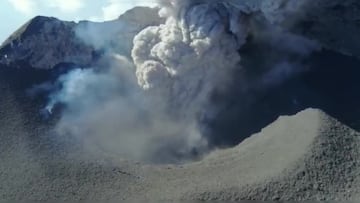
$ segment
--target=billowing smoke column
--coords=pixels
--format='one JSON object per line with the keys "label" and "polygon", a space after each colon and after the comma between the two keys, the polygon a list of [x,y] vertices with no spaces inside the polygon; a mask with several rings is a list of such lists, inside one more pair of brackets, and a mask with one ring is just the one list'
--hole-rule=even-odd
{"label": "billowing smoke column", "polygon": [[59,79],[62,87],[59,91],[51,95],[51,100],[48,107],[49,112],[58,103],[64,103],[66,107],[56,129],[59,134],[70,134],[83,141],[85,145],[92,150],[98,148],[120,156],[144,161],[167,162],[173,162],[198,155],[207,150],[207,141],[203,134],[202,126],[199,121],[204,115],[208,116],[212,114],[215,108],[209,102],[212,93],[226,89],[232,71],[239,66],[240,58],[238,51],[245,42],[248,30],[246,19],[241,10],[232,6],[224,1],[189,1],[180,0],[159,2],[161,6],[160,15],[167,18],[166,23],[146,28],[134,38],[134,46],[132,52],[132,60],[121,56],[112,57],[113,63],[106,68],[83,70],[75,70]]}
{"label": "billowing smoke column", "polygon": [[216,89],[220,90],[226,86],[229,76],[234,68],[238,66],[240,61],[239,48],[245,43],[245,39],[247,35],[247,26],[241,11],[222,1],[177,1],[163,1],[160,15],[168,19],[164,25],[149,27],[142,31],[135,37],[132,55],[136,68],[136,75],[140,86],[144,89],[160,96],[169,102],[169,108],[174,108],[184,116],[192,116],[200,111],[204,110],[210,95]]}
{"label": "billowing smoke column", "polygon": [[[46,109],[51,113],[58,103],[63,104],[64,108],[55,130],[60,137],[71,137],[83,144],[85,151],[90,152],[90,157],[102,154],[123,158],[162,163],[177,162],[202,155],[214,146],[231,145],[232,139],[237,143],[242,140],[242,133],[253,132],[252,123],[245,123],[254,112],[250,107],[257,99],[257,95],[289,79],[294,75],[303,72],[302,59],[319,47],[312,41],[285,31],[278,26],[284,18],[272,14],[273,4],[262,4],[265,10],[260,14],[244,1],[243,5],[235,0],[163,0],[159,2],[160,8],[159,15],[166,19],[165,23],[145,28],[134,37],[132,50],[122,50],[126,56],[113,53],[115,49],[109,48],[96,68],[78,69],[60,77],[57,84],[62,88],[50,95],[50,102]],[[290,4],[286,8],[290,13],[297,8],[299,4]]]}

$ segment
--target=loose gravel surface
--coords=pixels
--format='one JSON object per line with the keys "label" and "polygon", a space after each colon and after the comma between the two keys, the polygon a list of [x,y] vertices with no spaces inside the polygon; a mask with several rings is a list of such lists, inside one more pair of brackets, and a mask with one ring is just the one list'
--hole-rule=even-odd
{"label": "loose gravel surface", "polygon": [[[155,165],[139,163],[101,152],[97,153],[90,153],[67,137],[56,136],[52,131],[53,123],[43,121],[38,111],[41,107],[41,102],[32,99],[17,90],[27,86],[28,81],[12,78],[10,74],[0,74],[0,179],[0,200],[167,200],[358,200],[359,186],[360,134],[317,109],[308,109],[291,116],[282,116],[258,133],[251,136],[236,147],[214,151],[199,161],[180,165]],[[41,79],[42,72],[39,77],[29,77]]]}
{"label": "loose gravel surface", "polygon": [[120,199],[135,200],[277,200],[315,200],[356,199],[359,188],[359,142],[359,134],[318,110],[309,109],[292,116],[281,117],[259,133],[252,136],[234,148],[214,151],[201,161],[180,165],[152,165],[123,160],[119,157],[105,156],[95,156],[88,154],[79,147],[69,147],[67,142],[55,142],[51,136],[51,130],[45,126],[39,125],[35,127],[36,121],[32,121],[16,101],[12,92],[2,86],[0,127],[0,200],[80,200],[84,199],[101,200],[116,200]]}

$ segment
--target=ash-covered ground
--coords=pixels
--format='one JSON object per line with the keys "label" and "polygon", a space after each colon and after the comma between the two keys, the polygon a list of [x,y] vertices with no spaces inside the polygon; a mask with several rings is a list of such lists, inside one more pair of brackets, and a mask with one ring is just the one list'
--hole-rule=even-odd
{"label": "ash-covered ground", "polygon": [[[2,94],[0,100],[0,199],[9,200],[253,200],[358,200],[359,187],[359,107],[360,94],[357,90],[360,60],[342,50],[338,51],[320,39],[313,39],[290,30],[297,23],[282,22],[284,15],[305,6],[288,1],[285,14],[270,8],[262,13],[247,4],[241,6],[225,1],[203,1],[160,1],[160,8],[148,12],[159,12],[160,18],[133,29],[128,28],[122,23],[114,23],[124,29],[123,37],[134,38],[131,46],[112,36],[108,45],[99,33],[85,26],[76,29],[74,35],[86,42],[85,48],[78,45],[92,55],[91,64],[61,63],[52,68],[35,68],[30,64],[43,64],[44,58],[39,63],[23,58],[10,63],[11,57],[20,57],[26,50],[17,51],[17,45],[35,40],[37,35],[30,34],[31,38],[15,39],[5,65],[0,66],[0,87]],[[38,18],[40,31],[43,22],[49,30],[54,19],[48,22]],[[51,36],[56,38],[54,45],[61,41],[63,34]],[[91,51],[91,47],[99,46],[100,50]]]}

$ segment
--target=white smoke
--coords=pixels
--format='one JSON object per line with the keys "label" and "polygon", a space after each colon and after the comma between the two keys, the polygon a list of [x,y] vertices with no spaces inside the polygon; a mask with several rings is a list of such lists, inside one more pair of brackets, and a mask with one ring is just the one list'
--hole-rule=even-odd
{"label": "white smoke", "polygon": [[118,56],[106,59],[114,63],[107,63],[108,68],[88,69],[78,69],[60,77],[58,81],[61,85],[61,89],[50,96],[50,101],[47,108],[50,113],[57,104],[63,104],[65,108],[56,129],[59,134],[69,134],[76,137],[90,150],[101,151],[107,151],[122,157],[146,161],[172,162],[198,154],[207,150],[207,141],[203,134],[199,120],[204,114],[211,114],[212,108],[209,101],[212,93],[225,88],[232,72],[239,64],[241,59],[238,50],[244,44],[248,29],[245,19],[241,10],[221,1],[179,1],[160,2],[161,8],[160,15],[167,19],[165,23],[158,26],[147,27],[135,36],[133,42],[132,59],[128,60],[124,57]]}
{"label": "white smoke", "polygon": [[[250,9],[246,6],[233,5],[235,1],[203,0],[161,0],[159,16],[166,18],[166,22],[157,26],[151,26],[142,30],[134,38],[130,59],[115,53],[102,61],[110,61],[96,69],[77,69],[59,78],[62,88],[50,96],[50,101],[47,108],[50,113],[57,104],[63,104],[65,108],[56,129],[59,134],[67,134],[77,137],[90,151],[117,154],[121,157],[154,162],[175,162],[183,158],[188,158],[208,150],[208,140],[204,132],[206,127],[200,121],[215,117],[218,110],[212,101],[212,96],[217,93],[228,92],[229,85],[234,83],[233,73],[241,68],[241,57],[239,51],[245,43],[251,27],[248,21]],[[303,56],[315,49],[312,44],[299,38],[279,32],[266,31],[265,36],[257,36],[258,40],[269,39],[270,47],[278,47],[278,53],[289,52]],[[294,66],[286,60],[280,60],[280,64],[269,70],[260,81],[261,85],[277,84],[298,71],[294,70]],[[116,51],[112,48],[106,54]],[[246,82],[238,82],[239,86]],[[288,44],[282,45],[283,40]],[[95,33],[96,40],[99,35]],[[119,44],[124,43],[119,40]]]}
{"label": "white smoke", "polygon": [[105,69],[76,69],[60,77],[58,81],[61,85],[61,89],[50,95],[50,101],[46,109],[51,113],[58,103],[66,106],[56,127],[56,131],[59,135],[70,136],[76,139],[83,146],[85,151],[91,153],[95,156],[100,154],[104,155],[109,154],[123,158],[128,158],[136,160],[156,162],[175,162],[185,158],[189,158],[191,153],[206,150],[206,141],[201,136],[196,122],[182,119],[177,119],[167,114],[162,102],[157,98],[144,94],[142,89],[136,83],[133,64],[124,57],[116,56],[110,60],[118,62]]}
{"label": "white smoke", "polygon": [[169,100],[170,108],[177,108],[183,114],[191,113],[189,114],[199,113],[206,104],[212,91],[226,86],[227,80],[233,69],[239,65],[240,59],[238,52],[239,48],[244,44],[248,29],[241,11],[223,1],[162,1],[161,6],[160,15],[167,17],[166,23],[162,25],[149,27],[140,32],[134,39],[134,47],[132,52],[132,56],[136,67],[136,74],[139,84],[143,89],[151,92]]}

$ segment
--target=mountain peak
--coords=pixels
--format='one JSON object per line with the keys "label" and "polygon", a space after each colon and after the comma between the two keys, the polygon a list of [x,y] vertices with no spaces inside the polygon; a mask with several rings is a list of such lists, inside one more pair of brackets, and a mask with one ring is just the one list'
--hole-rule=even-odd
{"label": "mountain peak", "polygon": [[[4,64],[18,67],[22,66],[44,69],[50,69],[59,64],[64,63],[68,63],[75,64],[79,66],[90,66],[96,59],[96,55],[97,49],[103,48],[94,46],[91,42],[85,41],[93,39],[81,39],[82,36],[78,36],[78,29],[80,28],[85,32],[104,33],[104,29],[108,31],[107,35],[109,39],[102,39],[110,41],[121,36],[129,38],[123,41],[132,42],[132,38],[138,32],[149,25],[160,24],[160,19],[157,14],[159,9],[143,7],[136,7],[120,16],[118,19],[101,23],[96,23],[88,21],[82,21],[78,23],[67,21],[63,21],[53,17],[37,16],[28,21],[10,36],[0,47],[0,64]],[[133,29],[124,29],[118,24],[125,23]]]}
{"label": "mountain peak", "polygon": [[[62,62],[72,62],[82,64],[88,63],[91,59],[91,49],[77,40],[73,30],[77,23],[72,22],[62,21],[52,17],[36,16],[23,25],[16,31],[4,42],[0,48],[0,63],[17,66],[27,66],[45,69],[49,69]],[[77,46],[77,50],[73,48]]]}

